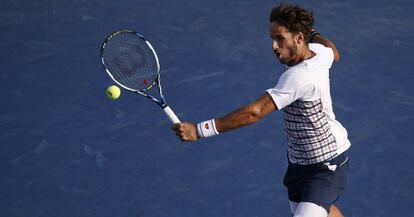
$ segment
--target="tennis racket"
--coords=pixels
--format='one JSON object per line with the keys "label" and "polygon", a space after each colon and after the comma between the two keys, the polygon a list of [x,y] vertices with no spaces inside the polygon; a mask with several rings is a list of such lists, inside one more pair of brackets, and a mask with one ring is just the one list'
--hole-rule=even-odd
{"label": "tennis racket", "polygon": [[[122,30],[110,34],[103,42],[100,52],[101,62],[106,72],[112,80],[124,89],[143,96],[158,104],[173,123],[180,123],[179,119],[167,104],[163,95],[160,77],[160,64],[155,50],[148,40],[139,34],[129,30]],[[159,95],[159,99],[148,93],[148,92],[156,85]]]}

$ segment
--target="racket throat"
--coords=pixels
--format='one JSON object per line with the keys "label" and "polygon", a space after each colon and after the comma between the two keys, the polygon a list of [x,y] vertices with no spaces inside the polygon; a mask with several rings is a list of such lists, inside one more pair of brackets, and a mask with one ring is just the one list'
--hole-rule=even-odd
{"label": "racket throat", "polygon": [[173,124],[179,123],[181,122],[176,115],[169,106],[167,106],[163,108],[163,110],[166,114],[170,120]]}

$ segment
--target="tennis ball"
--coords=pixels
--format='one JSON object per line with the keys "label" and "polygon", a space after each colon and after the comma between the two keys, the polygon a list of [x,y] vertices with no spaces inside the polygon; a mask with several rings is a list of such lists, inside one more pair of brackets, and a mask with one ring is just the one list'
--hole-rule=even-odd
{"label": "tennis ball", "polygon": [[115,85],[112,85],[107,88],[106,93],[109,99],[114,100],[118,99],[120,97],[121,93],[121,91],[119,87]]}

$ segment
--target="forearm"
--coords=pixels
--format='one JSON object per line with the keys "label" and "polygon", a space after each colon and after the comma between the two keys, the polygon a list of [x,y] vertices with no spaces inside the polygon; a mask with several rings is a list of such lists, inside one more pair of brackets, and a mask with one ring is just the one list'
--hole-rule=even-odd
{"label": "forearm", "polygon": [[323,45],[332,49],[334,54],[334,62],[338,62],[340,58],[340,55],[338,50],[333,42],[328,39],[324,37],[320,34],[317,34],[312,37],[310,42],[313,43],[318,43]]}

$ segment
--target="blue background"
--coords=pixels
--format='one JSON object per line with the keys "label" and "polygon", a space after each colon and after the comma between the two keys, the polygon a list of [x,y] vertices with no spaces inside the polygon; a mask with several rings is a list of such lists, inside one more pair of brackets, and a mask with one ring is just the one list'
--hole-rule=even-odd
{"label": "blue background", "polygon": [[[146,99],[126,92],[116,101],[109,101],[105,95],[105,88],[112,83],[100,66],[99,49],[102,41],[110,32],[120,29],[131,29],[140,32],[152,42],[161,60],[163,87],[166,97],[172,108],[182,120],[196,122],[223,115],[258,98],[266,89],[275,85],[283,69],[273,55],[268,30],[268,17],[271,9],[279,1],[258,1],[238,0],[220,1],[198,0],[190,1],[146,0],[114,1],[104,0],[44,1],[2,0],[0,10],[1,107],[0,121],[0,216],[57,216],[68,217],[99,216],[103,217],[222,216],[289,216],[287,197],[282,181],[286,165],[286,141],[280,112],[273,113],[257,124],[194,143],[181,143],[170,129],[170,122],[157,106]],[[315,27],[324,35],[335,42],[343,58],[331,71],[331,88],[334,110],[338,118],[347,129],[353,146],[350,151],[352,171],[348,189],[338,204],[346,216],[401,216],[414,217],[413,128],[414,93],[413,88],[414,2],[406,0],[383,0],[319,1],[290,1],[312,10],[316,17]]]}

